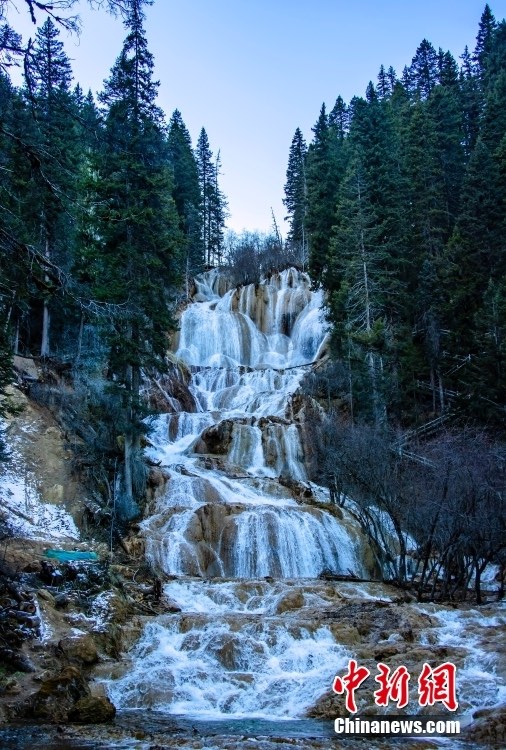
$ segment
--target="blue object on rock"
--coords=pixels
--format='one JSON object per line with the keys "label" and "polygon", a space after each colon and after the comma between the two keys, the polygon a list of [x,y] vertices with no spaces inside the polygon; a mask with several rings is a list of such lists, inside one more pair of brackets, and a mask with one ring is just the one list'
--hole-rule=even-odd
{"label": "blue object on rock", "polygon": [[57,560],[61,562],[74,561],[96,561],[99,559],[97,553],[90,551],[74,551],[54,549],[49,549],[44,552],[45,557]]}

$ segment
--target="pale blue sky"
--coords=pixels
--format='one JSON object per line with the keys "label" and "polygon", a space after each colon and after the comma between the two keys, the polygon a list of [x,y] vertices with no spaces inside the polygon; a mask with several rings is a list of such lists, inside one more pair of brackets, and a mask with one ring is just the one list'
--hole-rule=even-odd
{"label": "pale blue sky", "polygon": [[[146,30],[151,51],[155,56],[156,76],[161,81],[159,103],[168,116],[178,107],[195,143],[202,125],[206,128],[213,151],[221,150],[223,170],[221,185],[228,198],[231,215],[227,225],[239,232],[242,228],[267,230],[271,224],[271,205],[282,229],[286,233],[282,201],[289,145],[296,127],[300,126],[308,142],[323,100],[331,108],[340,93],[347,102],[355,95],[363,95],[369,79],[375,81],[380,65],[393,66],[399,75],[412,58],[422,38],[451,51],[458,60],[466,44],[472,49],[485,0],[382,0],[311,0],[157,0],[147,11]],[[92,12],[82,3],[83,32],[79,41],[61,34],[68,54],[73,60],[75,79],[86,89],[98,92],[120,50],[126,32],[121,23],[102,12]],[[491,8],[498,21],[506,16],[506,0],[491,0]],[[10,17],[16,28],[30,34],[30,25],[19,16]]]}

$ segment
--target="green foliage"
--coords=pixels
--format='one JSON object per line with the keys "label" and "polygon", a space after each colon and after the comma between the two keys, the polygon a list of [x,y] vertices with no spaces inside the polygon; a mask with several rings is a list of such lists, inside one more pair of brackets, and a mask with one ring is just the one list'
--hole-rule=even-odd
{"label": "green foliage", "polygon": [[102,147],[94,154],[89,186],[90,198],[88,241],[84,254],[86,261],[86,280],[96,301],[108,305],[111,313],[105,325],[105,334],[110,346],[108,361],[112,389],[119,399],[125,414],[123,505],[135,514],[135,496],[139,497],[139,488],[135,486],[135,457],[139,452],[145,412],[140,396],[141,372],[151,366],[163,371],[168,331],[173,325],[170,310],[171,297],[180,282],[182,238],[173,192],[172,172],[167,159],[162,111],[156,105],[157,84],[152,80],[153,58],[148,49],[143,27],[142,2],[133,2],[126,24],[129,31],[123,47],[100,96],[103,105],[104,129]]}
{"label": "green foliage", "polygon": [[187,275],[194,275],[203,269],[205,261],[202,233],[201,196],[199,182],[199,173],[195,157],[192,149],[191,138],[179,111],[175,110],[170,120],[167,143],[168,155],[173,175],[173,196],[178,214],[180,228],[185,240],[184,252],[186,257],[185,270]]}
{"label": "green foliage", "polygon": [[208,266],[215,265],[220,265],[222,259],[224,247],[224,231],[227,212],[227,201],[219,186],[219,176],[221,165],[219,152],[214,161],[207,134],[202,127],[197,143],[195,155],[198,171],[198,178],[201,198],[200,207],[201,238],[205,261]]}
{"label": "green foliage", "polygon": [[307,217],[307,192],[306,165],[307,147],[301,131],[297,128],[294,135],[290,149],[284,190],[285,194],[283,201],[288,213],[287,219],[291,222],[287,240],[293,248],[295,253],[301,260],[301,265],[305,264],[308,258]]}
{"label": "green foliage", "polygon": [[320,282],[328,270],[328,253],[332,227],[334,223],[334,212],[338,188],[344,172],[343,155],[344,142],[335,126],[330,125],[325,106],[323,104],[318,119],[313,129],[314,137],[309,147],[306,161],[307,209],[306,220],[309,242],[309,268],[315,282]]}
{"label": "green foliage", "polygon": [[[156,99],[158,84],[153,77],[153,61],[143,29],[144,11],[151,0],[108,0],[104,5],[119,12],[127,28],[126,40],[99,97],[99,110],[90,91],[86,95],[78,84],[72,89],[72,70],[60,38],[60,30],[71,23],[60,14],[48,17],[49,5],[38,8],[45,19],[28,51],[16,47],[20,39],[8,25],[0,30],[0,350],[0,396],[12,377],[12,354],[45,357],[50,372],[64,371],[83,404],[61,405],[61,412],[71,415],[66,425],[70,434],[79,434],[91,466],[90,482],[110,499],[114,493],[124,519],[135,514],[145,479],[142,445],[146,408],[141,392],[142,376],[152,368],[164,370],[169,331],[174,328],[173,308],[181,296],[181,285],[204,266],[203,223],[203,197],[190,137],[179,112],[175,111],[168,129]],[[207,250],[212,263],[220,260],[227,203],[218,185],[219,156],[211,161],[206,197],[210,217]],[[16,90],[3,70],[22,56],[25,64],[25,87]],[[74,0],[67,0],[58,7],[70,8]],[[88,418],[94,427],[87,433],[85,423]],[[47,406],[58,400],[53,392]]]}
{"label": "green foliage", "polygon": [[[302,134],[291,143],[285,203],[294,216],[294,207],[304,205],[312,276],[326,291],[335,353],[348,367],[351,406],[354,418],[381,421],[386,417],[397,424],[446,410],[454,405],[479,419],[479,410],[474,404],[482,386],[494,394],[481,416],[500,425],[504,421],[502,358],[502,330],[495,311],[500,310],[506,266],[505,226],[506,186],[506,22],[496,23],[488,4],[480,21],[475,52],[464,51],[460,71],[451,52],[436,49],[424,38],[399,82],[394,70],[381,65],[376,86],[369,82],[365,98],[353,97],[348,107],[339,96],[329,117],[323,105],[304,161],[295,161]],[[304,202],[299,198],[296,164],[304,164],[307,191]]]}

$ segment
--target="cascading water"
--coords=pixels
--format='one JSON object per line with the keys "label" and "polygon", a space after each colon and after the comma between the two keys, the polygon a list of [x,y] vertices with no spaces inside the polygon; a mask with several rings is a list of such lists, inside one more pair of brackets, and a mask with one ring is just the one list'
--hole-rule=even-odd
{"label": "cascading water", "polygon": [[340,520],[320,506],[299,503],[286,486],[307,480],[298,426],[289,420],[291,398],[299,386],[305,367],[318,358],[327,334],[321,318],[321,295],[311,291],[309,276],[291,268],[253,285],[232,289],[216,269],[196,279],[194,302],[183,312],[176,356],[192,369],[190,387],[198,412],[161,415],[154,422],[152,458],[163,465],[169,477],[166,490],[142,525],[148,559],[157,570],[179,580],[166,585],[165,594],[181,606],[184,614],[160,617],[147,627],[134,653],[133,668],[126,677],[108,684],[111,695],[118,708],[148,707],[163,711],[209,717],[252,716],[287,718],[300,715],[329,685],[336,671],[350,656],[346,649],[336,643],[327,627],[293,620],[293,611],[314,604],[313,587],[304,584],[304,579],[315,579],[323,572],[367,574],[363,562],[363,539],[355,522],[343,511]]}

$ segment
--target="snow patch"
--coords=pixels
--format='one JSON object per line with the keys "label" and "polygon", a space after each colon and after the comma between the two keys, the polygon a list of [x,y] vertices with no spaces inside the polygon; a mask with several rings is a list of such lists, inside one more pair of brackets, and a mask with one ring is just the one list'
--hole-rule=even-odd
{"label": "snow patch", "polygon": [[[38,540],[71,539],[77,541],[80,537],[79,532],[71,516],[63,507],[43,502],[38,491],[35,476],[27,466],[19,446],[20,439],[9,439],[9,435],[5,431],[4,438],[9,450],[9,457],[7,462],[0,466],[0,506],[2,510],[1,518],[13,535],[17,537]],[[28,425],[22,429],[27,434],[35,431]],[[0,428],[5,427],[6,421],[0,420]]]}

